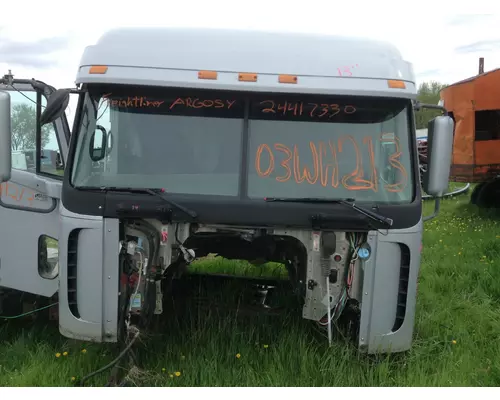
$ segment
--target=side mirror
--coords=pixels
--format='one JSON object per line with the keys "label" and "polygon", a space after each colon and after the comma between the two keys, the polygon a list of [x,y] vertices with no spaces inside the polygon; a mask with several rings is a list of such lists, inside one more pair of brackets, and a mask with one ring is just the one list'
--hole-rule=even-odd
{"label": "side mirror", "polygon": [[90,139],[89,146],[89,155],[92,161],[97,162],[102,160],[106,155],[106,146],[108,138],[105,128],[98,124],[95,131],[92,135]]}
{"label": "side mirror", "polygon": [[41,115],[40,120],[41,127],[42,126],[53,122],[63,115],[69,103],[70,97],[71,89],[58,89],[50,95],[48,99],[47,104]]}
{"label": "side mirror", "polygon": [[59,151],[57,151],[56,156],[56,169],[58,170],[62,170],[64,169],[63,166],[61,155]]}
{"label": "side mirror", "polygon": [[11,105],[9,93],[0,91],[0,183],[5,182],[10,180],[11,176],[12,163],[11,154]]}
{"label": "side mirror", "polygon": [[448,116],[439,116],[428,122],[427,169],[424,174],[423,179],[423,187],[425,192],[430,195],[438,198],[443,196],[448,190],[452,157],[454,122],[452,118]]}

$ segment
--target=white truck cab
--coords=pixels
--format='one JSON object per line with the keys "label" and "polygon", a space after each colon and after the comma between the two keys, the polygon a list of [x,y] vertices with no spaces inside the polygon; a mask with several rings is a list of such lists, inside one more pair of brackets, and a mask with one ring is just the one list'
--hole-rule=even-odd
{"label": "white truck cab", "polygon": [[[0,86],[0,175],[3,179],[0,216],[7,240],[0,243],[0,287],[48,297],[58,293],[60,331],[65,336],[85,340],[114,342],[120,339],[133,303],[140,321],[162,312],[162,297],[167,295],[165,281],[174,282],[178,271],[188,268],[193,259],[215,253],[227,258],[274,261],[285,264],[294,289],[302,298],[302,316],[326,328],[331,338],[331,327],[350,304],[358,310],[358,349],[367,353],[407,351],[412,341],[423,225],[414,110],[416,91],[413,68],[392,45],[375,41],[332,36],[203,29],[113,29],[84,51],[78,70],[75,89],[54,90],[37,82]],[[17,133],[15,103],[18,91],[31,94],[36,113],[36,155],[42,154],[45,131],[57,139],[65,176],[46,172],[38,157],[33,171],[12,168],[10,148]],[[444,114],[429,123],[429,166],[423,181],[425,192],[439,198],[447,191],[454,121]],[[43,274],[39,267],[39,242],[44,236],[58,240],[57,274]],[[64,114],[71,93],[80,96],[71,137]]]}

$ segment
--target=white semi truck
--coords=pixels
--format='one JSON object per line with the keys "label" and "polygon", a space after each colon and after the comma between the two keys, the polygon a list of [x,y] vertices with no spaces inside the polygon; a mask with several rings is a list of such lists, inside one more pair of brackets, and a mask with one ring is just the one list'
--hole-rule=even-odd
{"label": "white semi truck", "polygon": [[[0,84],[0,159],[1,195],[0,288],[3,298],[14,292],[57,299],[60,332],[69,338],[113,343],[124,338],[135,317],[143,322],[160,313],[170,283],[196,259],[214,253],[226,258],[273,261],[286,265],[293,288],[301,296],[302,317],[320,324],[329,333],[348,305],[357,310],[357,346],[364,353],[407,351],[412,345],[423,227],[422,204],[414,113],[416,86],[412,67],[392,45],[375,41],[340,37],[242,31],[155,28],[111,30],[83,52],[74,88],[57,90],[39,81],[5,78]],[[428,124],[428,166],[422,186],[426,193],[438,199],[447,191],[454,122],[445,113]],[[20,93],[29,94],[36,108],[36,172],[11,167],[11,137],[14,133],[11,100]],[[40,162],[42,126],[49,126],[58,143],[65,174],[48,173]],[[64,112],[71,94],[79,97],[71,135]],[[57,240],[58,262],[41,262],[48,249],[40,238]]]}

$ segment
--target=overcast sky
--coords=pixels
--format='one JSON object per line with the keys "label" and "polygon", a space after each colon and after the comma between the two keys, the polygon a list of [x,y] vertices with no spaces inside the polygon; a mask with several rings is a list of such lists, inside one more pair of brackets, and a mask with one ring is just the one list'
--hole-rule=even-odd
{"label": "overcast sky", "polygon": [[495,6],[493,2],[469,2],[461,5],[459,1],[441,0],[400,1],[382,0],[375,1],[303,0],[270,0],[224,1],[220,0],[150,1],[144,0],[132,2],[109,0],[64,1],[54,0],[37,1],[17,0],[2,8],[0,27],[0,75],[11,69],[16,78],[37,78],[58,88],[73,86],[79,61],[85,46],[93,44],[106,30],[121,26],[183,26],[292,31],[358,36],[390,41],[398,47],[404,58],[413,63],[418,83],[429,80],[451,83],[477,74],[479,57],[485,57],[485,70],[500,67],[500,5]]}

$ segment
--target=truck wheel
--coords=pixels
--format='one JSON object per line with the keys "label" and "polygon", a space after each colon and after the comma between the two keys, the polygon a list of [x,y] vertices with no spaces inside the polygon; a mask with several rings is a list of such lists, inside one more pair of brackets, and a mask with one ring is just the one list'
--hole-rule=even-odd
{"label": "truck wheel", "polygon": [[500,179],[495,179],[495,180],[482,184],[480,189],[478,190],[476,200],[475,198],[475,203],[478,207],[483,208],[500,208]]}
{"label": "truck wheel", "polygon": [[474,189],[471,195],[470,202],[470,203],[475,205],[477,203],[477,199],[480,191],[483,187],[486,184],[484,183],[479,183]]}

